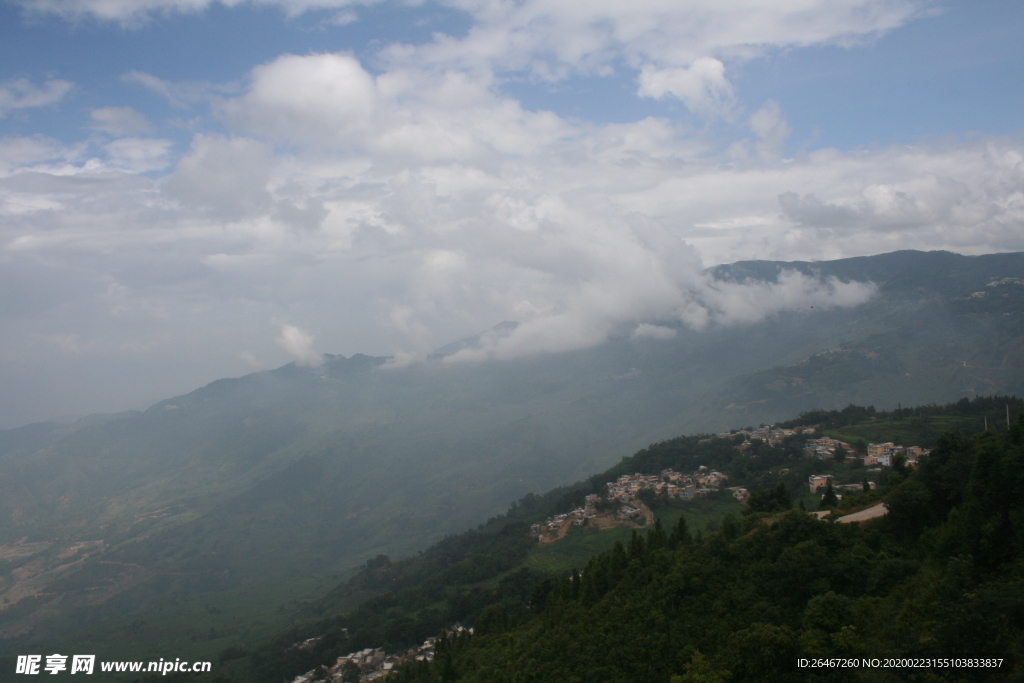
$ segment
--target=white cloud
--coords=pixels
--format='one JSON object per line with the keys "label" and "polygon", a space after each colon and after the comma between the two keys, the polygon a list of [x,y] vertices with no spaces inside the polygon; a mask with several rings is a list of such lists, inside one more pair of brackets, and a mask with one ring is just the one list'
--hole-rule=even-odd
{"label": "white cloud", "polygon": [[[821,44],[848,44],[866,40],[897,27],[922,13],[930,3],[925,0],[697,0],[688,3],[675,0],[637,0],[633,2],[578,2],[574,0],[526,0],[506,3],[489,0],[450,0],[446,4],[470,12],[475,23],[464,39],[441,37],[431,46],[421,49],[394,49],[389,53],[394,62],[456,66],[463,69],[525,72],[542,79],[560,79],[574,73],[606,74],[625,64],[632,68],[669,69],[687,68],[699,59],[742,60],[776,49]],[[686,74],[670,70],[661,80],[680,81]],[[684,92],[692,91],[679,83]]]}
{"label": "white cloud", "polygon": [[369,129],[375,108],[376,92],[374,81],[357,60],[345,54],[321,54],[308,56],[286,55],[253,70],[251,87],[243,97],[228,101],[223,106],[225,116],[236,125],[259,134],[285,140],[315,145],[357,144]]}
{"label": "white cloud", "polygon": [[284,323],[279,323],[279,334],[275,341],[300,366],[313,367],[319,366],[323,361],[323,355],[313,350],[313,342],[315,338],[307,332],[296,326]]}
{"label": "white cloud", "polygon": [[704,289],[697,295],[698,305],[707,314],[699,313],[699,319],[728,324],[744,324],[757,322],[785,310],[808,310],[812,307],[823,309],[855,306],[866,302],[876,294],[876,288],[873,283],[857,282],[842,282],[834,278],[825,280],[807,276],[793,270],[781,272],[776,282],[751,286],[732,282],[706,281]]}
{"label": "white cloud", "polygon": [[359,19],[356,13],[350,10],[344,10],[334,14],[328,23],[338,26],[344,26],[353,23]]}
{"label": "white cloud", "polygon": [[36,86],[27,79],[21,78],[0,83],[0,119],[11,110],[31,108],[44,106],[58,102],[72,89],[73,84],[67,81],[56,79],[47,80],[42,86]]}
{"label": "white cloud", "polygon": [[16,169],[22,169],[33,168],[42,163],[68,158],[71,152],[56,140],[42,136],[31,136],[33,137],[0,138],[0,176],[9,174]]}
{"label": "white cloud", "polygon": [[134,135],[148,131],[149,127],[145,117],[131,107],[106,107],[91,111],[91,118],[93,122],[93,128],[116,136],[127,135]]}
{"label": "white cloud", "polygon": [[770,100],[759,109],[751,115],[749,122],[750,127],[757,137],[756,149],[759,156],[765,159],[772,159],[780,156],[784,143],[791,133],[791,129],[785,119],[777,102]]}
{"label": "white cloud", "polygon": [[[541,78],[558,79],[572,73],[608,74],[623,63],[637,69],[646,64],[659,69],[687,67],[702,58],[745,59],[773,49],[823,44],[847,45],[866,40],[903,25],[935,3],[930,0],[653,0],[625,2],[579,2],[575,0],[522,0],[518,2],[496,2],[492,0],[442,0],[441,4],[470,14],[473,26],[464,38],[440,36],[426,49],[397,48],[390,51],[390,57],[406,64],[439,65],[467,70],[524,71]],[[229,7],[246,4],[277,6],[291,16],[312,10],[337,9],[336,20],[351,21],[351,8],[375,3],[380,0],[12,0],[30,12],[59,15],[71,21],[85,16],[130,25],[168,14],[201,12],[218,3]]]}
{"label": "white cloud", "polygon": [[668,340],[673,339],[677,336],[678,332],[675,328],[659,325],[655,325],[647,323],[640,323],[629,336],[633,339],[641,339]]}
{"label": "white cloud", "polygon": [[204,81],[169,81],[145,72],[133,70],[124,74],[120,79],[126,82],[137,84],[165,99],[171,106],[180,109],[186,109],[195,104],[211,100],[220,96],[235,94],[239,90],[236,83],[216,84]]}
{"label": "white cloud", "polygon": [[560,118],[548,112],[527,112],[514,100],[495,94],[491,79],[460,72],[435,72],[402,67],[372,78],[352,56],[344,54],[318,54],[302,56],[287,54],[252,70],[249,90],[238,97],[223,99],[218,106],[226,119],[235,126],[269,140],[313,150],[365,154],[379,164],[393,163],[396,171],[406,164],[418,165],[444,161],[496,163],[504,156],[522,157],[572,132]]}
{"label": "white cloud", "polygon": [[167,167],[170,163],[169,154],[172,144],[169,140],[145,138],[121,138],[106,144],[104,148],[113,167],[135,173],[142,173],[161,170]]}
{"label": "white cloud", "polygon": [[[643,319],[672,320],[699,331],[713,325],[730,325],[755,323],[784,311],[856,306],[869,300],[876,292],[874,284],[857,282],[845,283],[832,279],[825,281],[787,270],[773,283],[734,283],[717,281],[702,272],[673,273],[674,278],[649,274],[646,283],[631,287],[625,282],[588,282],[571,295],[565,310],[526,321],[506,336],[487,338],[479,348],[465,349],[445,359],[451,363],[482,360],[487,358],[508,359],[531,354],[569,351],[596,345],[612,334],[633,328],[631,338],[670,339],[677,335],[674,328],[638,321]],[[638,271],[632,274],[638,279],[644,277]]]}
{"label": "white cloud", "polygon": [[179,161],[176,171],[165,183],[169,195],[188,207],[209,213],[218,218],[227,220],[257,215],[268,210],[273,205],[267,186],[272,162],[267,146],[255,140],[244,138],[229,138],[211,135],[197,135],[188,154]]}
{"label": "white cloud", "polygon": [[715,116],[729,118],[735,102],[732,86],[725,77],[725,66],[721,61],[708,57],[703,57],[694,61],[688,68],[680,67],[658,69],[649,65],[645,66],[640,73],[638,96],[659,99],[671,95],[683,101],[690,110],[707,117]]}

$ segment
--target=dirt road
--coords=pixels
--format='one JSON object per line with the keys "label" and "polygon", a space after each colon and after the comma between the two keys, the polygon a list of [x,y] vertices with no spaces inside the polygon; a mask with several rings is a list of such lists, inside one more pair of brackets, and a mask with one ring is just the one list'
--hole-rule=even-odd
{"label": "dirt road", "polygon": [[880,503],[872,507],[841,517],[836,520],[839,523],[847,523],[864,521],[884,516],[890,511],[886,508],[884,503]]}

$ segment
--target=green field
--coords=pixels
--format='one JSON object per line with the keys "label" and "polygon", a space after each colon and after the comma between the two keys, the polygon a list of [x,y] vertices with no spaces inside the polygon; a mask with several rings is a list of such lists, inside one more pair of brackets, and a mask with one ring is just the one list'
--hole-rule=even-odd
{"label": "green field", "polygon": [[[983,417],[948,415],[926,415],[900,419],[879,420],[845,427],[838,430],[827,430],[826,435],[851,443],[856,443],[860,438],[870,443],[892,442],[904,446],[916,445],[928,448],[934,447],[939,437],[944,433],[958,430],[966,435],[972,435],[983,431],[985,423]],[[1004,428],[997,415],[989,419],[989,426],[995,428]]]}

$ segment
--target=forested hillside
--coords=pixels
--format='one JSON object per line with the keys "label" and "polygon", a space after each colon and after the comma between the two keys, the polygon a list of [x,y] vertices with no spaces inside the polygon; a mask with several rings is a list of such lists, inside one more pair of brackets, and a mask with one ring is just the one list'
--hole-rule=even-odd
{"label": "forested hillside", "polygon": [[[896,429],[912,418],[925,443],[936,447],[915,471],[898,466],[875,474],[877,489],[845,495],[832,517],[884,501],[891,513],[884,519],[858,525],[820,521],[806,512],[822,503],[807,491],[807,473],[831,472],[855,483],[868,476],[862,465],[805,458],[797,438],[740,452],[737,439],[682,437],[654,444],[578,485],[524,498],[507,512],[473,530],[450,537],[416,557],[396,562],[382,556],[301,613],[305,621],[271,642],[225,650],[219,674],[232,680],[274,683],[333,662],[339,655],[370,647],[397,653],[457,623],[476,626],[476,635],[444,639],[434,663],[407,665],[396,681],[662,681],[704,668],[709,680],[794,680],[807,678],[793,667],[797,657],[913,657],[998,656],[1007,660],[996,679],[1015,668],[1024,627],[1022,558],[1024,551],[1023,401],[1014,398],[988,397],[953,404],[884,411],[857,406],[805,414],[790,424],[817,424],[822,429]],[[555,564],[527,531],[530,522],[569,509],[622,473],[696,469],[700,464],[720,469],[754,491],[749,506],[728,508],[723,500],[652,501],[658,525],[645,532],[579,530],[561,542],[566,549]],[[994,418],[1012,414],[1012,429]],[[974,429],[988,420],[990,430]]]}
{"label": "forested hillside", "polygon": [[[659,528],[592,559],[577,573],[539,584],[525,604],[497,600],[482,611],[475,634],[444,639],[433,663],[412,663],[390,680],[406,682],[463,681],[549,681],[553,682],[887,680],[951,681],[974,680],[1021,680],[1024,669],[1024,416],[1005,433],[947,434],[917,471],[894,471],[885,483],[884,498],[891,513],[883,519],[858,525],[823,522],[798,509],[775,515],[754,514],[727,521],[717,533],[693,536],[682,522],[669,535]],[[988,667],[927,666],[886,672],[865,667],[842,671],[798,669],[800,658],[895,658],[988,660]]]}

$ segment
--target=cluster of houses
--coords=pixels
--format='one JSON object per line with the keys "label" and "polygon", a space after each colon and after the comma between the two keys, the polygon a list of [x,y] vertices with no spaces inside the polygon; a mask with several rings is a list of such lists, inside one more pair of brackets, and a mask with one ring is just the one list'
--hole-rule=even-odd
{"label": "cluster of houses", "polygon": [[[889,442],[867,445],[867,455],[861,456],[865,466],[873,467],[871,471],[876,471],[884,467],[891,467],[896,456],[903,456],[907,467],[915,468],[920,459],[928,455],[930,450],[915,446],[905,447]],[[859,491],[863,489],[863,483],[851,484],[840,484],[834,480],[833,475],[811,475],[808,480],[810,491],[815,494],[826,488],[831,481],[833,490],[841,500],[841,491]],[[836,448],[840,446],[852,453],[852,447],[848,444],[833,439],[823,438],[808,442],[808,446],[817,457],[829,458]],[[875,481],[868,481],[868,486],[872,489],[876,487]]]}
{"label": "cluster of houses", "polygon": [[[877,444],[868,444],[866,455],[860,456],[865,466],[891,467],[896,456],[901,455],[905,458],[906,465],[911,468],[916,467],[918,460],[926,455],[931,451],[917,446],[906,447],[889,442]],[[822,437],[817,439],[812,439],[805,442],[804,453],[809,457],[816,457],[822,459],[832,458],[837,449],[841,448],[852,457],[856,457],[853,445],[828,437]]]}
{"label": "cluster of houses", "polygon": [[620,475],[616,481],[607,483],[608,500],[616,500],[627,503],[637,498],[641,491],[649,490],[659,495],[689,499],[699,495],[705,495],[711,490],[719,488],[728,477],[722,473],[710,470],[705,466],[701,466],[695,473],[688,475],[679,473],[669,469],[662,470],[659,475],[645,475],[640,473]]}
{"label": "cluster of houses", "polygon": [[837,450],[841,448],[848,453],[853,453],[854,449],[850,444],[828,437],[823,437],[816,439],[809,439],[804,444],[804,455],[808,457],[816,457],[820,459],[827,459],[832,458]]}
{"label": "cluster of houses", "polygon": [[[1007,277],[993,280],[985,286],[989,288],[998,288],[1007,285],[1024,285],[1024,279],[1013,277]],[[956,301],[977,300],[988,298],[990,294],[996,293],[982,290],[973,292],[965,296],[955,298]],[[1006,292],[1002,296],[1007,297]]]}
{"label": "cluster of houses", "polygon": [[[588,495],[583,506],[531,526],[531,533],[542,542],[549,542],[563,536],[570,526],[582,526],[597,520],[600,526],[613,526],[629,523],[637,519],[642,512],[642,506],[638,501],[641,491],[653,491],[656,495],[689,500],[723,488],[728,476],[701,466],[696,473],[685,475],[666,468],[658,475],[626,474],[607,484],[607,498],[597,494]],[[872,468],[891,467],[896,456],[904,456],[906,466],[912,468],[931,451],[917,446],[906,447],[889,442],[868,445],[866,455],[857,455],[854,446],[833,437],[810,438],[805,442],[804,453],[808,458],[831,459],[840,447],[851,457],[860,457],[865,465]],[[773,446],[796,434],[814,434],[815,427],[798,427],[791,429],[778,429],[767,425],[754,429],[720,434],[703,440],[722,439],[734,439],[738,434],[745,437],[744,442],[736,447],[742,452],[749,448],[753,439],[759,439]],[[834,491],[840,498],[843,491],[860,491],[864,482],[844,485],[832,480],[834,475],[812,475],[808,481],[811,492],[820,492],[831,482]],[[749,491],[741,487],[730,487],[731,494],[742,503],[749,498]],[[609,503],[614,509],[614,516],[608,511]],[[874,488],[875,482],[868,482],[870,488]]]}
{"label": "cluster of houses", "polygon": [[556,515],[543,522],[531,525],[531,534],[537,536],[540,541],[551,540],[552,534],[559,536],[571,525],[582,526],[600,516],[607,527],[628,523],[643,513],[639,499],[642,491],[651,491],[656,495],[687,500],[706,495],[713,490],[720,489],[728,477],[723,473],[711,470],[702,465],[694,474],[682,474],[670,469],[663,470],[657,476],[638,473],[621,475],[615,481],[606,483],[607,497],[592,493],[586,497],[584,505],[569,512]]}
{"label": "cluster of houses", "polygon": [[990,282],[985,286],[990,287],[996,287],[1001,285],[1012,284],[1016,284],[1024,286],[1024,279],[1013,277],[1006,277],[994,280]]}
{"label": "cluster of houses", "polygon": [[[542,522],[531,525],[531,535],[537,536],[541,541],[550,539],[549,534],[558,534],[569,524],[576,526],[583,526],[598,515],[590,499],[589,495],[584,507],[575,509],[569,512],[556,515]],[[630,516],[640,511],[635,508],[629,511]]]}
{"label": "cluster of houses", "polygon": [[754,439],[758,439],[771,445],[778,445],[786,438],[803,433],[815,433],[815,427],[810,427],[800,426],[790,429],[775,428],[771,426],[763,426],[756,429],[748,430],[741,430],[735,433],[745,436],[745,440],[741,447],[748,444]]}
{"label": "cluster of houses", "polygon": [[[361,683],[370,683],[383,680],[401,664],[413,661],[433,661],[437,638],[430,637],[422,645],[414,647],[403,653],[391,655],[387,654],[380,648],[369,648],[338,657],[335,664],[328,667],[318,667],[293,679],[292,683],[347,683],[352,680]],[[445,632],[449,635],[464,632],[472,633],[472,628],[466,629],[458,624]],[[297,645],[303,647],[320,639],[316,638]]]}
{"label": "cluster of houses", "polygon": [[[928,454],[929,450],[916,446],[905,447],[889,442],[877,444],[868,444],[867,455],[861,456],[865,466],[874,466],[891,467],[894,458],[898,455],[904,455],[907,467],[915,467],[919,459]],[[781,429],[770,426],[763,426],[755,429],[720,434],[701,441],[706,442],[715,439],[733,439],[738,435],[745,436],[744,442],[737,446],[737,450],[744,452],[750,448],[754,439],[758,439],[771,445],[777,445],[786,438],[798,434],[815,434],[815,426],[799,426],[792,429]],[[810,439],[804,442],[804,455],[811,458],[829,459],[834,457],[837,449],[841,448],[851,457],[855,457],[855,448],[850,444],[834,438],[824,436]]]}
{"label": "cluster of houses", "polygon": [[863,459],[865,465],[891,467],[896,456],[903,454],[907,467],[915,468],[919,460],[930,453],[929,450],[916,446],[904,447],[890,442],[879,444],[869,444],[867,448],[867,454]]}

